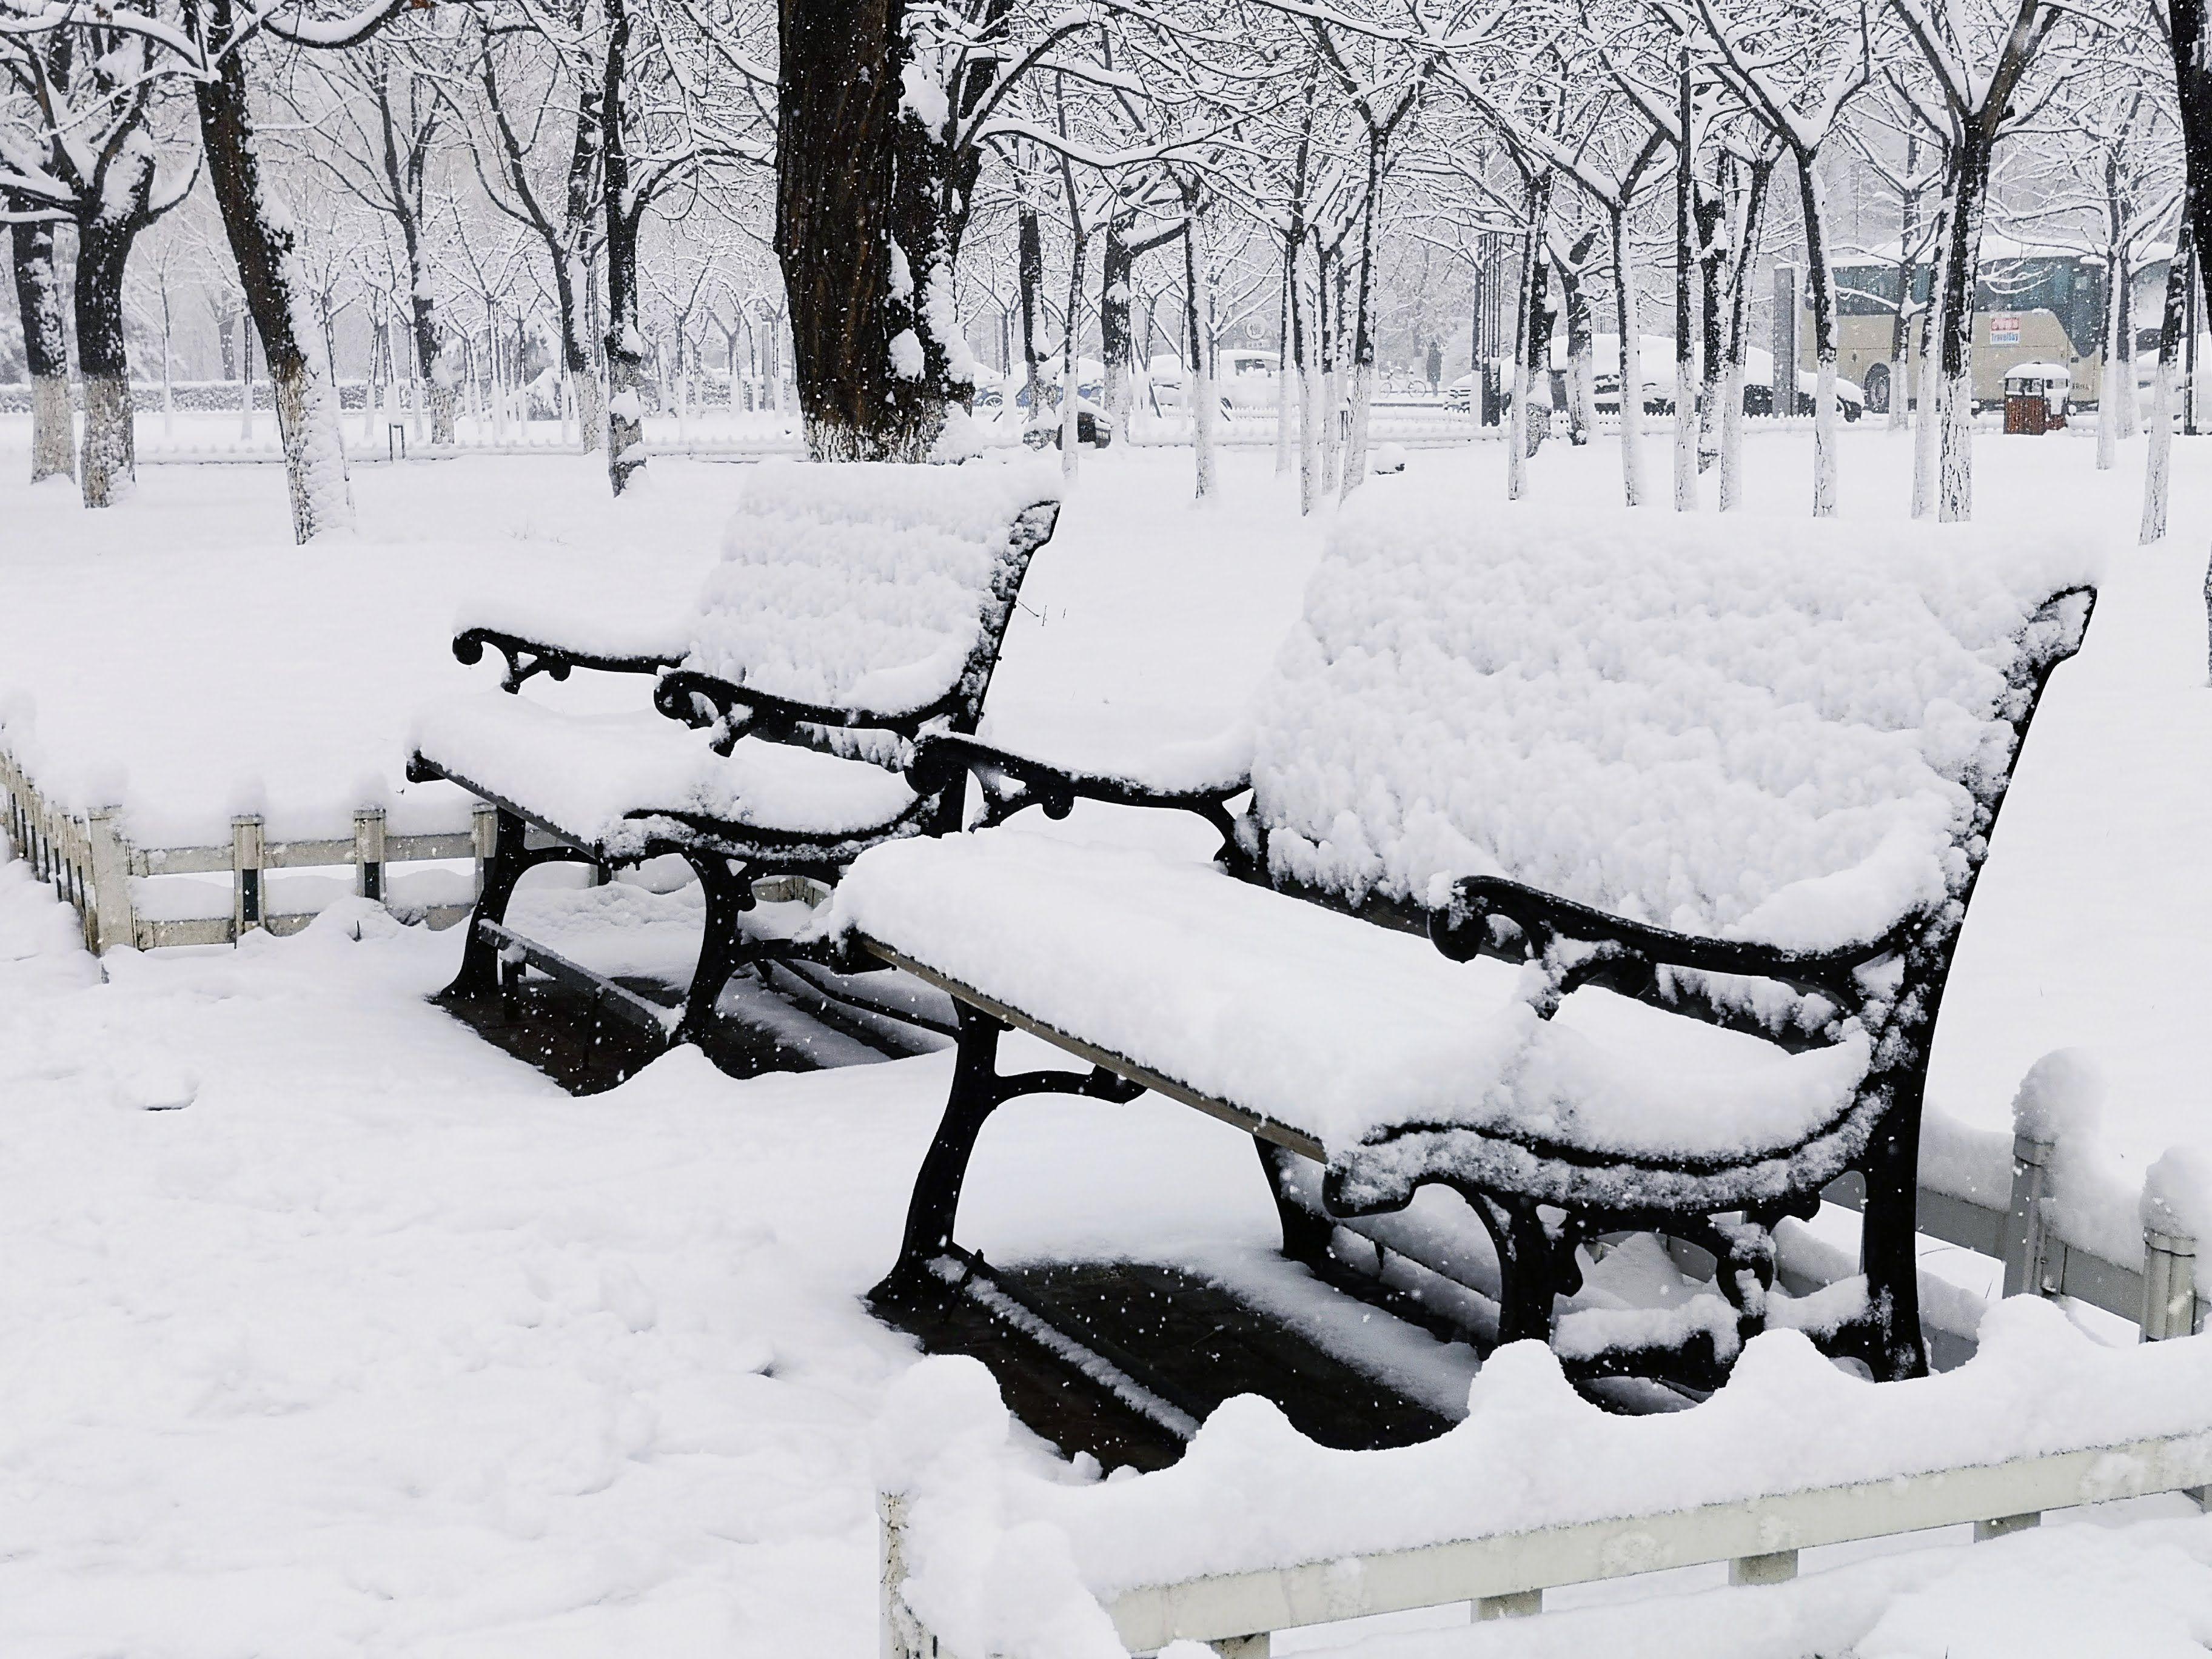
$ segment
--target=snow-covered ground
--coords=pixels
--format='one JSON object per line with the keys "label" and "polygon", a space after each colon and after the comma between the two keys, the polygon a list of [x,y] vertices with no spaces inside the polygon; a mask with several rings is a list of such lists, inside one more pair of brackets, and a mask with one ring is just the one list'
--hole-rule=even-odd
{"label": "snow-covered ground", "polygon": [[[947,1080],[944,1055],[735,1084],[679,1051],[613,1093],[576,1102],[420,1001],[450,973],[459,939],[400,928],[347,901],[296,939],[89,963],[63,912],[16,862],[0,875],[0,1655],[866,1653],[875,1639],[869,1425],[914,1348],[866,1316],[856,1298],[891,1260],[906,1191]],[[657,460],[643,500],[611,503],[595,458],[471,458],[357,471],[358,537],[292,548],[274,470],[150,465],[124,507],[87,515],[69,487],[20,483],[20,422],[0,418],[0,720],[63,794],[120,798],[143,840],[190,838],[251,803],[283,834],[329,833],[366,799],[437,820],[461,805],[399,781],[414,708],[492,678],[447,655],[450,621],[471,592],[520,585],[544,599],[648,587],[688,600],[742,474],[724,465]],[[2199,1102],[2212,1036],[2200,1012],[2212,973],[2212,731],[2201,589],[2212,528],[2212,443],[2178,442],[2175,533],[2158,549],[2133,548],[2142,446],[2102,476],[2083,438],[1984,439],[1976,489],[1985,521],[2073,525],[2113,544],[2089,642],[2047,696],[1970,919],[1936,1046],[1933,1096],[1953,1115],[1997,1127],[2026,1066],[2055,1046],[2088,1047],[2110,1076],[2107,1162],[2129,1184],[2171,1142],[2212,1139]],[[1225,456],[1219,504],[1188,505],[1187,452],[1087,455],[1059,535],[1035,564],[992,696],[996,730],[1020,743],[1203,738],[1235,719],[1293,617],[1320,543],[1261,453]],[[2074,1524],[1978,1551],[1844,1552],[1791,1587],[1729,1592],[1711,1574],[1568,1595],[1534,1624],[1370,1632],[1362,1659],[1474,1654],[1919,1655],[1963,1607],[2108,1601],[2120,1653],[2212,1638],[2212,1528],[2172,1503],[2101,1518],[2096,1547],[2063,1545]],[[1176,1107],[1043,1099],[1009,1106],[977,1155],[963,1231],[994,1258],[1115,1248],[1206,1258],[1295,1303],[1303,1287],[1270,1254],[1273,1216],[1243,1137]],[[1910,441],[1857,428],[1844,434],[1843,509],[1872,536],[1904,513]],[[1503,454],[1428,451],[1371,488],[1437,492],[1476,513],[1503,499]],[[1809,437],[1757,437],[1747,469],[1756,509],[1797,513],[1809,494]],[[1539,496],[1615,500],[1615,450],[1550,445],[1531,469]],[[2094,1652],[2083,1620],[2044,1619],[2038,1652]],[[1080,831],[1140,834],[1102,810]],[[2153,1604],[2183,1632],[2158,1647]]]}

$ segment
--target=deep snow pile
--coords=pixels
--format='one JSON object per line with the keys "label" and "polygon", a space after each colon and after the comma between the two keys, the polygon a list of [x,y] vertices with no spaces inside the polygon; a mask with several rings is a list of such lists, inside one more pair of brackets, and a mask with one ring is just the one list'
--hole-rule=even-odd
{"label": "deep snow pile", "polygon": [[1911,525],[1869,538],[1857,526],[1766,519],[1510,507],[1486,514],[1377,490],[1340,521],[1259,711],[1254,805],[1273,862],[1316,885],[1440,905],[1452,876],[1504,875],[1637,920],[1812,951],[1880,939],[1905,915],[1938,907],[1967,877],[1960,847],[2009,773],[2023,683],[2078,641],[2086,602],[2056,625],[2030,630],[2030,619],[2055,593],[2095,581],[2100,550],[2088,538]]}

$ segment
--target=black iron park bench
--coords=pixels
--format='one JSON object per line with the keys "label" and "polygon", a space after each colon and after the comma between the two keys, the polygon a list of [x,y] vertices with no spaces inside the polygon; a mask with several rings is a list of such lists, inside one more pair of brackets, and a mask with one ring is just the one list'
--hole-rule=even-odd
{"label": "black iron park bench", "polygon": [[[963,1176],[986,1120],[1008,1098],[1051,1091],[1127,1099],[1149,1088],[1250,1133],[1278,1202],[1285,1251],[1318,1264],[1340,1220],[1401,1209],[1430,1184],[1459,1193],[1494,1247],[1498,1340],[1550,1339],[1577,1377],[1641,1376],[1711,1389],[1751,1334],[1786,1324],[1887,1379],[1924,1370],[1915,1264],[1916,1162],[1923,1083],[1947,974],[2012,770],[2047,676],[2079,646],[2094,601],[2094,562],[2079,547],[2001,544],[1975,532],[1644,514],[1572,520],[1379,503],[1340,522],[1256,710],[1249,777],[1146,782],[1070,774],[954,733],[923,740],[908,772],[918,793],[945,793],[969,772],[987,799],[981,828],[871,849],[847,871],[823,927],[850,956],[900,966],[957,1000],[960,1035],[951,1097],[914,1188],[901,1255],[873,1298],[890,1316],[1013,1285],[953,1237]],[[1864,1180],[1862,1278],[1798,1299],[1777,1288],[1775,1228],[1853,1176]],[[1224,836],[1212,863],[1079,841],[1015,813],[1064,817],[1078,799],[1200,811]],[[1642,1310],[1576,1296],[1626,1235],[1652,1235],[1711,1255],[1715,1286],[1680,1304]],[[996,1050],[1009,1028],[1038,1035],[1089,1067],[1000,1074]]]}
{"label": "black iron park bench", "polygon": [[[507,908],[524,873],[548,860],[579,860],[610,872],[673,853],[688,862],[703,888],[706,930],[674,1037],[696,1038],[732,974],[785,948],[743,924],[758,883],[793,876],[830,880],[861,851],[890,840],[958,827],[962,789],[915,789],[900,769],[918,738],[974,731],[1022,579],[1058,519],[1057,475],[1042,462],[984,459],[957,466],[766,464],[750,471],[718,562],[692,611],[652,627],[586,617],[547,623],[524,596],[459,632],[453,650],[467,665],[495,648],[507,662],[502,690],[451,701],[419,718],[409,777],[449,780],[497,809],[496,841],[451,994],[496,992],[505,963],[587,981],[600,1006],[665,1036],[665,1011],[507,927]],[[650,709],[580,714],[518,694],[537,676],[563,682],[577,669],[655,678]]]}

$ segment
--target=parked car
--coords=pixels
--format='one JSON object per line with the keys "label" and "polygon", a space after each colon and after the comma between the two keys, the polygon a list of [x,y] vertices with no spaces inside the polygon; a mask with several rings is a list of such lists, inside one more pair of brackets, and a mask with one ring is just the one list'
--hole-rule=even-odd
{"label": "parked car", "polygon": [[[1000,418],[1018,418],[1023,423],[1023,441],[1036,448],[1055,445],[1060,441],[1063,364],[1058,359],[1038,364],[1038,399],[1042,410],[1032,419],[1026,375],[1018,372],[1004,381],[997,405]],[[1103,448],[1111,444],[1115,428],[1105,405],[1103,364],[1096,358],[1078,358],[1076,387],[1078,441]]]}
{"label": "parked car", "polygon": [[[1273,352],[1237,349],[1218,353],[1219,371],[1213,387],[1220,415],[1228,420],[1260,415],[1273,416],[1278,405],[1279,357]],[[1153,356],[1145,368],[1153,409],[1161,415],[1178,415],[1187,412],[1187,368],[1180,357],[1169,354]]]}

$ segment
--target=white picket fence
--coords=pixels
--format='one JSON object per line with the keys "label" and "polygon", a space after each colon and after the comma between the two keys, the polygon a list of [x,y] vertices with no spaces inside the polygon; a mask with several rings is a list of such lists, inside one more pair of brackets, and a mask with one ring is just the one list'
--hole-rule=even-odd
{"label": "white picket fence", "polygon": [[[2179,1491],[2205,1507],[2212,1470],[2212,1442],[2198,1432],[1774,1493],[1749,1499],[1429,1543],[1421,1547],[1140,1586],[1100,1599],[1121,1642],[1132,1654],[1152,1654],[1178,1639],[1206,1644],[1224,1659],[1267,1659],[1275,1632],[1398,1612],[1469,1602],[1478,1620],[1540,1614],[1547,1590],[1666,1570],[1728,1562],[1735,1585],[1778,1583],[1796,1577],[1802,1550],[1972,1523],[1978,1542],[2037,1525],[2047,1510]],[[994,1659],[955,1650],[927,1629],[905,1604],[908,1496],[887,1492],[878,1496],[884,1659]]]}
{"label": "white picket fence", "polygon": [[[131,844],[120,832],[116,808],[74,813],[52,807],[8,751],[0,748],[0,801],[8,837],[36,873],[80,914],[87,948],[96,953],[118,946],[143,949],[232,944],[257,928],[281,936],[297,932],[313,920],[313,910],[279,911],[270,907],[270,871],[351,866],[356,894],[381,902],[391,897],[391,866],[411,862],[471,860],[475,866],[474,891],[481,891],[483,868],[494,851],[497,817],[491,806],[477,805],[465,831],[401,836],[388,833],[382,807],[362,808],[355,813],[350,835],[271,841],[258,814],[234,817],[228,842],[151,848]],[[132,878],[226,874],[232,900],[228,915],[167,919],[140,915],[134,902]],[[469,915],[473,903],[427,905],[416,913],[433,928],[453,925]]]}

